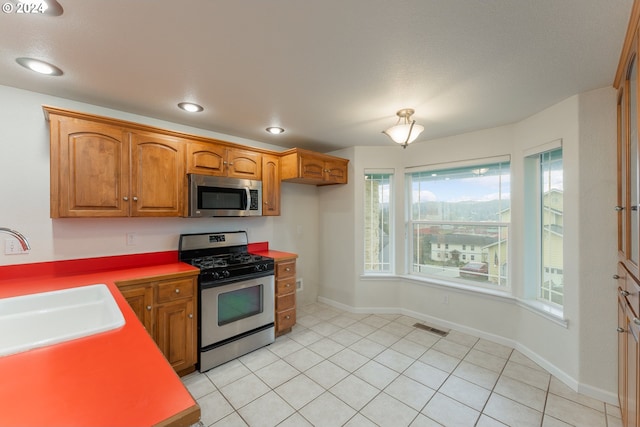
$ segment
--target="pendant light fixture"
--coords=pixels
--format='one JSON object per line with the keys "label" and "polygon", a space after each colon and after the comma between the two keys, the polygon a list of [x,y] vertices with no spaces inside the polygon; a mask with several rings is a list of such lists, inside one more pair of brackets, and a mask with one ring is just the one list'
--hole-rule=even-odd
{"label": "pendant light fixture", "polygon": [[411,120],[411,116],[416,112],[411,108],[407,108],[397,111],[398,120],[396,124],[382,132],[391,138],[395,142],[402,145],[404,149],[411,143],[424,131],[424,126],[416,124],[415,120]]}

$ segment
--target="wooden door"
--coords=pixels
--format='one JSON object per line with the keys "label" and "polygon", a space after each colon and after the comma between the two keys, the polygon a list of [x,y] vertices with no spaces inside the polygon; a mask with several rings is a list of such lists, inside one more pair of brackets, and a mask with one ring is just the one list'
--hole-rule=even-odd
{"label": "wooden door", "polygon": [[300,157],[300,177],[320,181],[324,180],[324,163],[323,159],[315,156],[309,155],[305,155]]}
{"label": "wooden door", "polygon": [[131,146],[131,216],[182,216],[183,197],[186,180],[184,164],[184,141],[150,132],[138,132],[130,134]]}
{"label": "wooden door", "polygon": [[152,337],[154,334],[152,325],[153,325],[152,313],[153,295],[153,288],[148,286],[130,286],[132,287],[121,288],[120,290],[124,297],[127,301],[142,324]]}
{"label": "wooden door", "polygon": [[638,342],[640,335],[640,330],[638,324],[636,323],[637,319],[636,313],[633,313],[627,305],[625,308],[625,317],[626,329],[623,335],[627,338],[625,348],[626,352],[626,356],[624,361],[626,366],[625,384],[624,401],[623,405],[624,411],[622,415],[625,427],[636,427],[640,426],[639,416],[640,416],[638,397],[639,393],[638,389],[640,384],[638,379],[639,371],[638,363],[640,364]]}
{"label": "wooden door", "polygon": [[277,156],[264,154],[262,157],[262,195],[263,199],[262,216],[279,216],[281,212],[280,207],[281,183],[280,176],[279,157]]}
{"label": "wooden door", "polygon": [[326,160],[325,163],[325,179],[327,183],[336,184],[343,184],[347,183],[347,166],[345,162],[336,161],[332,160]]}
{"label": "wooden door", "polygon": [[192,368],[196,361],[196,329],[194,326],[194,303],[193,299],[187,299],[165,304],[158,306],[155,314],[156,328],[155,340],[163,354],[175,370],[179,372],[183,370]]}
{"label": "wooden door", "polygon": [[232,148],[227,149],[227,176],[237,178],[256,180],[262,180],[262,154],[254,151]]}
{"label": "wooden door", "polygon": [[187,142],[187,173],[194,173],[215,176],[222,176],[226,174],[225,161],[226,163],[226,147],[214,144],[194,141]]}
{"label": "wooden door", "polygon": [[120,217],[129,215],[128,191],[129,185],[129,158],[128,143],[122,128],[85,120],[52,115],[50,115],[51,135],[51,217]]}

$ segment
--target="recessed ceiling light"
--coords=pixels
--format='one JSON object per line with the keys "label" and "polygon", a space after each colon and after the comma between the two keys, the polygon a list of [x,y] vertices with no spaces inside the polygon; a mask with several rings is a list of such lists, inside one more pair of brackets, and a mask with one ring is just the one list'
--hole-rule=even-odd
{"label": "recessed ceiling light", "polygon": [[283,128],[279,127],[271,126],[272,127],[267,127],[266,130],[268,132],[275,135],[279,134],[284,133],[285,130]]}
{"label": "recessed ceiling light", "polygon": [[59,76],[63,74],[61,69],[53,65],[43,61],[31,58],[22,57],[15,60],[20,65],[26,68],[39,73],[42,74],[54,76]]}
{"label": "recessed ceiling light", "polygon": [[201,106],[197,104],[188,102],[182,102],[178,104],[178,107],[188,112],[200,112],[204,110],[205,109]]}

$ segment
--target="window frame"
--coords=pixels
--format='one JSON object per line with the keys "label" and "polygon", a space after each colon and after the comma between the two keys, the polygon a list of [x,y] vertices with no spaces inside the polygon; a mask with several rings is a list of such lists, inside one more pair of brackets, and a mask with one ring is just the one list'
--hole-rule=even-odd
{"label": "window frame", "polygon": [[[524,271],[524,299],[535,306],[540,306],[546,312],[552,313],[556,317],[562,318],[564,309],[564,276],[563,280],[563,304],[559,304],[550,300],[542,297],[542,285],[545,269],[555,269],[557,274],[557,268],[549,265],[545,266],[542,241],[543,235],[543,202],[544,192],[541,169],[542,165],[541,156],[559,150],[563,161],[563,182],[565,173],[562,138],[532,148],[524,152],[524,225]],[[561,252],[564,253],[565,244],[563,235]],[[563,264],[561,271],[563,275],[565,269]]]}
{"label": "window frame", "polygon": [[[363,258],[362,267],[363,275],[371,276],[382,275],[394,275],[396,270],[395,265],[395,222],[394,220],[396,207],[395,206],[395,169],[373,169],[365,168],[363,175],[364,186],[367,186],[367,176],[374,175],[386,175],[388,180],[389,193],[388,224],[388,269],[384,270],[375,270],[367,269],[367,225],[366,221],[367,207],[367,192],[365,187],[363,193],[363,219],[362,223],[363,231]],[[378,263],[383,265],[386,263]]]}
{"label": "window frame", "polygon": [[[419,280],[436,281],[440,283],[448,283],[453,286],[461,285],[478,290],[505,292],[510,294],[512,290],[511,281],[512,272],[510,267],[511,251],[512,245],[508,244],[506,250],[507,271],[504,277],[504,284],[484,283],[459,277],[447,277],[425,273],[421,273],[413,271],[414,250],[415,246],[414,237],[414,225],[418,223],[424,224],[445,225],[455,224],[460,225],[495,226],[505,229],[506,236],[510,236],[511,221],[480,222],[476,221],[459,222],[455,221],[413,220],[412,215],[412,175],[421,172],[433,172],[450,169],[468,169],[503,163],[509,166],[509,182],[512,178],[513,168],[510,155],[490,157],[443,163],[415,167],[405,168],[405,216],[406,250],[405,267],[407,274]],[[507,191],[501,191],[501,200],[509,200],[509,206],[511,210],[511,182]],[[476,256],[470,253],[468,262],[475,261]],[[467,244],[474,250],[476,245]],[[503,276],[498,275],[499,282]]]}

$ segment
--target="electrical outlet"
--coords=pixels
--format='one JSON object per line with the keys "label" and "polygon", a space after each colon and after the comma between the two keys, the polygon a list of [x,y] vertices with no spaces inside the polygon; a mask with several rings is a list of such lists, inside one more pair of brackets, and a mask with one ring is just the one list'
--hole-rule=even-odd
{"label": "electrical outlet", "polygon": [[29,252],[24,250],[18,241],[18,240],[12,238],[8,238],[6,239],[5,240],[5,255],[12,255],[25,254]]}
{"label": "electrical outlet", "polygon": [[296,291],[299,292],[303,290],[303,280],[304,279],[300,278],[296,280]]}
{"label": "electrical outlet", "polygon": [[137,241],[137,237],[136,233],[132,233],[127,233],[126,236],[126,241],[128,246],[136,245]]}

